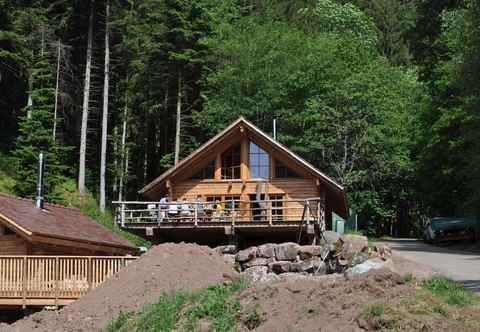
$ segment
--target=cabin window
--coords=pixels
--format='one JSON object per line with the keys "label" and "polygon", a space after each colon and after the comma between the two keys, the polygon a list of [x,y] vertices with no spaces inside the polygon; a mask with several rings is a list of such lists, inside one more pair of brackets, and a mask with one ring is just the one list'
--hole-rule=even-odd
{"label": "cabin window", "polygon": [[240,166],[241,160],[240,156],[241,152],[241,148],[240,143],[222,154],[222,167],[221,169],[222,179],[240,179]]}
{"label": "cabin window", "polygon": [[284,204],[283,199],[283,195],[270,195],[270,198],[272,206],[272,220],[275,221],[281,221],[283,218],[283,210]]}
{"label": "cabin window", "polygon": [[193,176],[192,175],[192,179],[212,179],[214,178],[215,170],[215,160],[212,160],[207,166],[203,168]]}
{"label": "cabin window", "polygon": [[239,210],[240,206],[240,196],[225,196],[225,207],[228,209],[233,210]]}
{"label": "cabin window", "polygon": [[220,196],[207,196],[206,198],[207,206],[209,206],[211,208],[215,208],[214,204],[216,204],[216,202],[220,202],[222,201],[222,197]]}
{"label": "cabin window", "polygon": [[277,160],[275,160],[275,177],[280,178],[296,178],[300,176],[295,172],[286,166],[281,162]]}
{"label": "cabin window", "polygon": [[263,178],[265,179],[269,177],[269,156],[266,152],[253,142],[250,142],[250,151],[249,155],[250,167],[250,178]]}

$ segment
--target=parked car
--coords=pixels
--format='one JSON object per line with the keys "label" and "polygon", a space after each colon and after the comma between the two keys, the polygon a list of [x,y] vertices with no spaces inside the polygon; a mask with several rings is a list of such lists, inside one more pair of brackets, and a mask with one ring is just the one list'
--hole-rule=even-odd
{"label": "parked car", "polygon": [[459,218],[437,217],[432,219],[424,226],[423,235],[426,242],[437,242],[453,240],[474,240],[480,237],[480,226],[479,221],[475,218]]}

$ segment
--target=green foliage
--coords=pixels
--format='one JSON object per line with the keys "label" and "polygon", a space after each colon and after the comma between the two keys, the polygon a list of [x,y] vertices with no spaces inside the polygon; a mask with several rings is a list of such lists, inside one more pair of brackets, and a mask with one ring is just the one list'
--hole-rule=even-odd
{"label": "green foliage", "polygon": [[386,307],[384,303],[378,303],[370,305],[366,308],[365,313],[366,316],[376,317],[380,317],[384,315],[385,313]]}
{"label": "green foliage", "polygon": [[466,289],[461,285],[445,277],[433,277],[433,278],[425,280],[423,284],[423,288],[427,290],[437,297],[444,301],[446,303],[451,305],[455,305],[464,306],[479,302],[479,298],[472,292]]}
{"label": "green foliage", "polygon": [[80,209],[82,213],[93,219],[114,233],[130,242],[136,246],[142,246],[147,248],[151,248],[151,243],[143,238],[129,232],[121,230],[116,224],[111,211],[107,209],[106,213],[102,213],[100,210],[97,202],[90,192],[87,192],[83,198],[79,196],[76,186],[76,182],[71,179],[64,179],[66,180],[56,186],[53,192],[53,196],[58,198],[59,203],[66,206],[76,207]]}
{"label": "green foliage", "polygon": [[196,292],[180,292],[162,295],[157,303],[146,308],[138,313],[121,314],[117,319],[109,324],[104,330],[105,332],[124,331],[170,331],[177,327],[187,331],[194,331],[198,330],[199,321],[206,319],[211,323],[211,329],[215,331],[235,331],[237,317],[241,311],[241,307],[238,300],[234,299],[233,295],[245,289],[247,285],[243,282],[233,283],[234,284],[213,286]]}

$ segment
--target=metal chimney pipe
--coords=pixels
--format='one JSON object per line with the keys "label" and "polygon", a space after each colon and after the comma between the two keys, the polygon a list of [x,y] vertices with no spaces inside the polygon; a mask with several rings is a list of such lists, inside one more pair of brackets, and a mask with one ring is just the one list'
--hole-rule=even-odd
{"label": "metal chimney pipe", "polygon": [[274,118],[273,121],[273,139],[276,140],[276,118]]}
{"label": "metal chimney pipe", "polygon": [[37,181],[37,191],[36,204],[36,208],[41,209],[43,209],[44,205],[43,188],[43,182],[44,162],[44,158],[43,153],[40,153],[39,156],[38,160]]}

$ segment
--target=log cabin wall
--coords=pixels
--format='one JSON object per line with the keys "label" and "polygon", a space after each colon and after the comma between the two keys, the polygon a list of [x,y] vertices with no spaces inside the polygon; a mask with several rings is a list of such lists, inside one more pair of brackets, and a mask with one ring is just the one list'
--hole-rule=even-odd
{"label": "log cabin wall", "polygon": [[26,241],[17,235],[13,234],[14,235],[0,235],[0,255],[27,255],[27,246]]}

